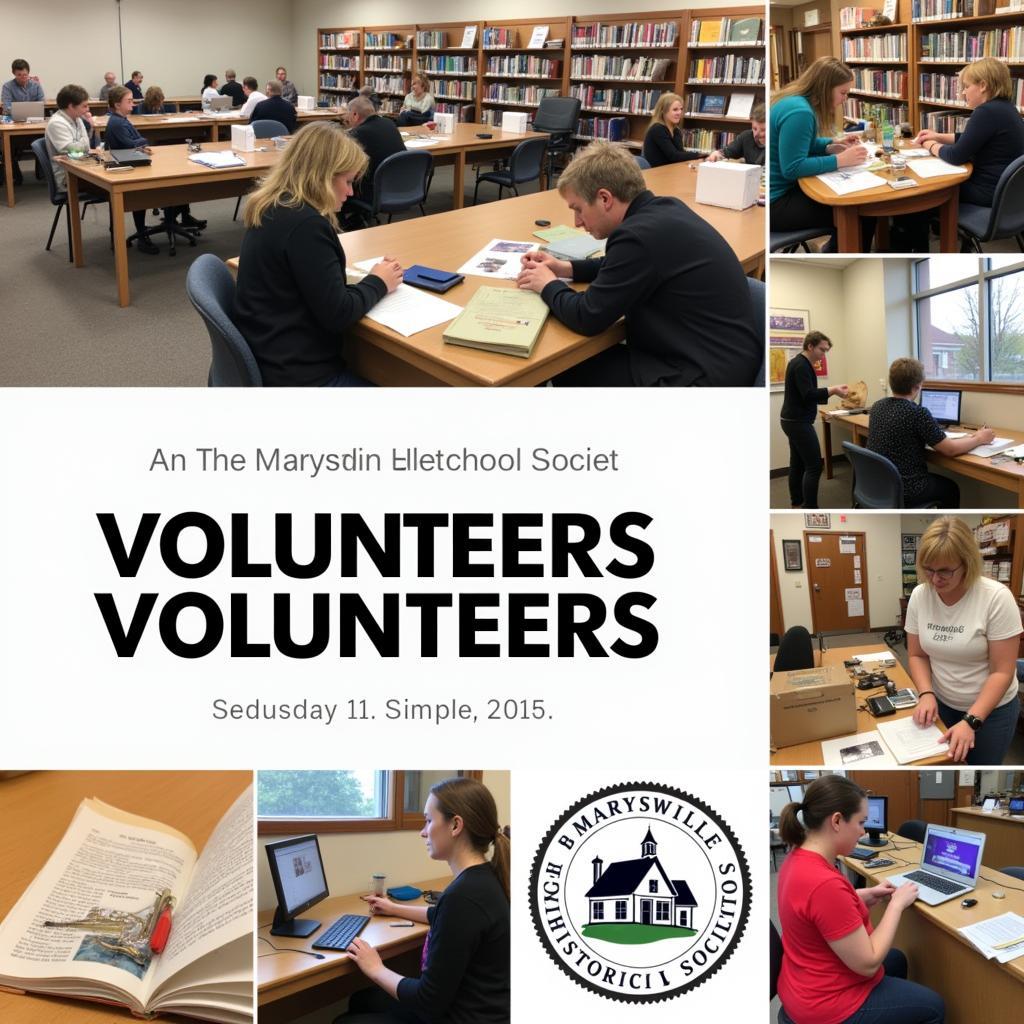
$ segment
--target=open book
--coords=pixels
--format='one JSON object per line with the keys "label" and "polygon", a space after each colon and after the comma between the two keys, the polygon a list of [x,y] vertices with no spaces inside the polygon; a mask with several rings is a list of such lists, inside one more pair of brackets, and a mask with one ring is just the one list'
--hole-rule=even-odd
{"label": "open book", "polygon": [[[223,816],[200,855],[186,836],[158,822],[124,812],[94,799],[84,799],[52,856],[0,925],[0,985],[8,988],[122,1004],[138,1015],[171,1012],[229,1024],[246,1024],[253,1019],[252,923],[253,903],[252,843],[253,805],[251,786]],[[162,954],[151,954],[147,940],[149,915],[166,889],[174,901],[171,930]],[[32,837],[23,834],[18,842],[30,842]]]}

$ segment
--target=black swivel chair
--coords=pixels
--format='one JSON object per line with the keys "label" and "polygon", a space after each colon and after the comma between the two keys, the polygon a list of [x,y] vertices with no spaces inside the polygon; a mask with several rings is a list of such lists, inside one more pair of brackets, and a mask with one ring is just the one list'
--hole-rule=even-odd
{"label": "black swivel chair", "polygon": [[[32,151],[47,183],[51,203],[56,207],[55,213],[45,249],[50,249],[62,208],[66,216],[69,262],[73,261],[71,225],[71,214],[67,192],[57,187],[52,164],[45,138],[32,140],[31,147]],[[83,220],[87,206],[109,201],[105,197],[89,196],[82,201],[80,217]]]}
{"label": "black swivel chair", "polygon": [[982,252],[981,243],[1014,237],[1020,249],[1024,252],[1024,154],[1010,163],[1004,170],[996,186],[991,208],[961,202],[958,211],[958,231],[964,243],[978,253]]}
{"label": "black swivel chair", "polygon": [[641,170],[651,169],[651,165],[648,160],[641,155],[634,154],[634,160]]}
{"label": "black swivel chair", "polygon": [[374,171],[372,204],[352,197],[345,205],[350,207],[379,224],[379,214],[387,212],[389,224],[394,213],[407,210],[414,206],[419,206],[421,215],[425,215],[423,204],[426,200],[432,175],[433,160],[430,153],[418,149],[393,154],[382,161]]}
{"label": "black swivel chair", "polygon": [[845,440],[842,445],[851,464],[853,472],[853,506],[857,508],[880,509],[923,508],[935,507],[935,501],[905,504],[903,482],[897,467],[886,457]]}
{"label": "black swivel chair", "polygon": [[905,838],[923,844],[927,827],[927,822],[919,819],[911,819],[902,823],[896,830],[897,834]]}
{"label": "black swivel chair", "polygon": [[810,668],[814,667],[814,656],[811,635],[804,626],[793,626],[783,635],[776,654],[773,671],[790,671]]}
{"label": "black swivel chair", "polygon": [[1024,880],[1024,866],[1008,866],[997,869],[1002,873],[1008,875],[1017,879]]}
{"label": "black swivel chair", "polygon": [[[781,968],[784,955],[784,948],[779,934],[773,922],[770,921],[770,1001],[777,996],[777,983]],[[778,1024],[793,1024],[792,1020],[786,1013],[784,1007],[780,1006],[777,1018]]]}
{"label": "black swivel chair", "polygon": [[[748,277],[747,282],[753,308],[755,333],[762,338],[764,329],[765,303],[766,288],[764,282]],[[765,357],[762,351],[762,357],[758,371],[751,383],[755,387],[763,387],[765,382]]]}
{"label": "black swivel chair", "polygon": [[578,97],[556,96],[548,96],[543,99],[536,112],[531,126],[532,130],[549,134],[548,147],[548,163],[547,182],[549,188],[554,177],[555,157],[560,154],[568,154],[573,146],[573,136],[576,130],[582,103]]}
{"label": "black swivel chair", "polygon": [[478,165],[472,206],[477,204],[479,184],[484,181],[497,184],[499,189],[498,196],[499,201],[503,196],[503,190],[508,187],[517,197],[519,194],[517,185],[539,179],[548,143],[547,138],[535,138],[526,140],[518,145],[510,156],[507,168],[502,170],[495,170],[481,174]]}

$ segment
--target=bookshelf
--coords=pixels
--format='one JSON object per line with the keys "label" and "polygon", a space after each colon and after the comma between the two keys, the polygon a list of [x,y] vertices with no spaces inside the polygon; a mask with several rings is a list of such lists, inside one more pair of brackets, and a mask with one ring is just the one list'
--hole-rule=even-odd
{"label": "bookshelf", "polygon": [[[480,74],[479,45],[482,25],[478,22],[450,22],[416,26],[414,41],[414,62],[416,69],[427,76],[438,113],[454,113],[456,121],[475,122],[479,120]],[[468,46],[461,45],[468,34],[467,29],[473,29],[472,43]]]}
{"label": "bookshelf", "polygon": [[842,8],[840,12],[840,35],[841,57],[854,73],[854,84],[844,105],[844,115],[849,118],[877,121],[882,113],[891,124],[898,125],[911,120],[910,96],[912,76],[909,57],[910,0],[899,0],[895,19],[891,25],[874,26],[863,24],[865,13],[872,10],[879,14],[883,8]]}
{"label": "bookshelf", "polygon": [[400,111],[405,95],[409,93],[413,62],[413,46],[415,27],[411,25],[367,27],[363,29],[362,84],[371,86],[381,98],[380,113],[396,115]]}
{"label": "bookshelf", "polygon": [[[735,7],[692,11],[686,21],[685,75],[682,92],[684,100],[683,136],[684,146],[700,152],[707,152],[724,147],[749,125],[749,108],[763,101],[766,64],[764,44],[764,7]],[[746,105],[737,113],[741,99]]]}
{"label": "bookshelf", "polygon": [[361,54],[361,29],[317,29],[318,101],[333,106],[341,102],[347,102],[360,86],[359,78]]}

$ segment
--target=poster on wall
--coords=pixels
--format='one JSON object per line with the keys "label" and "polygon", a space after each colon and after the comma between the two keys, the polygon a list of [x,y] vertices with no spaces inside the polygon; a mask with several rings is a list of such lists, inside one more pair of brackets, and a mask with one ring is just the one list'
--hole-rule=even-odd
{"label": "poster on wall", "polygon": [[807,310],[779,308],[771,308],[769,312],[769,379],[772,390],[782,390],[784,386],[786,369],[790,361],[801,352],[804,338],[809,330],[809,314]]}

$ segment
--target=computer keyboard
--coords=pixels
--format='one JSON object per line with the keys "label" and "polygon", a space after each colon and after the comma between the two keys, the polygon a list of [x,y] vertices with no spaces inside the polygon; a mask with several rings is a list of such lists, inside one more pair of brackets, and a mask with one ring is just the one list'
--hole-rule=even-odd
{"label": "computer keyboard", "polygon": [[312,945],[312,949],[324,949],[336,951],[342,951],[346,950],[354,938],[358,935],[369,920],[367,915],[346,914],[333,923]]}
{"label": "computer keyboard", "polygon": [[957,883],[938,876],[932,875],[924,871],[908,872],[904,877],[908,880],[923,884],[946,895],[950,895],[966,888],[962,883]]}

